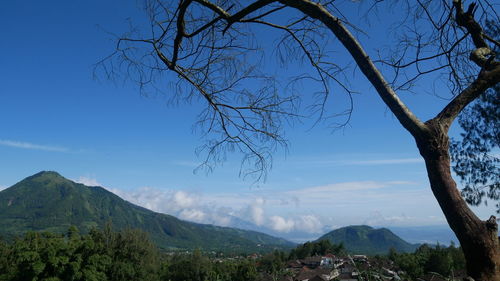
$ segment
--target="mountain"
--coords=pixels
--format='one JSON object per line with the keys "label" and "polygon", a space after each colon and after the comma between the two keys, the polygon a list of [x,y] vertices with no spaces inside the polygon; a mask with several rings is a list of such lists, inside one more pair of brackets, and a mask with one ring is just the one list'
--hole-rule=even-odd
{"label": "mountain", "polygon": [[60,233],[65,233],[71,225],[75,225],[83,232],[87,232],[93,227],[101,227],[111,221],[115,229],[131,228],[138,228],[147,232],[155,243],[162,248],[169,249],[188,249],[199,248],[206,250],[233,252],[262,252],[277,248],[289,248],[295,246],[291,242],[262,233],[232,228],[193,223],[181,220],[169,215],[157,213],[133,204],[98,186],[87,186],[68,180],[57,173],[44,171],[31,176],[0,192],[0,235],[7,238],[21,235],[27,231],[48,231]]}
{"label": "mountain", "polygon": [[386,228],[375,229],[369,226],[363,225],[358,226],[349,226],[334,230],[320,237],[317,241],[324,240],[326,239],[335,244],[343,243],[348,252],[355,254],[367,254],[371,255],[380,254],[387,254],[391,248],[395,248],[399,252],[412,252],[416,249],[418,245],[411,244],[403,240]]}
{"label": "mountain", "polygon": [[388,227],[390,230],[403,239],[411,243],[428,244],[433,244],[450,245],[452,242],[459,246],[459,242],[456,236],[448,225],[435,225],[433,226],[416,226],[396,227],[394,226]]}

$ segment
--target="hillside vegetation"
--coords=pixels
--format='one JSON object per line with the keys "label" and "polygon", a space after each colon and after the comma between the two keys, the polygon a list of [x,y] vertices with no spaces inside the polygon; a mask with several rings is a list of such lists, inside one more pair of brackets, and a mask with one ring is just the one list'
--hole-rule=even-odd
{"label": "hillside vegetation", "polygon": [[377,229],[364,225],[358,226],[350,226],[337,229],[330,232],[320,237],[317,241],[328,240],[334,244],[338,244],[342,243],[347,251],[347,252],[355,254],[366,254],[370,255],[383,254],[387,254],[391,248],[392,248],[399,252],[413,252],[419,245],[410,244],[399,237],[386,228]]}
{"label": "hillside vegetation", "polygon": [[64,233],[71,226],[75,226],[84,233],[95,227],[101,228],[110,221],[116,229],[134,228],[144,230],[158,246],[165,249],[191,249],[200,248],[204,250],[209,250],[231,252],[266,252],[276,248],[283,249],[291,248],[294,244],[283,239],[257,232],[217,226],[192,223],[178,219],[169,215],[157,213],[135,205],[98,186],[87,186],[73,182],[54,172],[41,172],[23,180],[9,188],[0,192],[0,235],[10,239],[14,237],[23,235],[28,231],[48,231],[58,233]]}

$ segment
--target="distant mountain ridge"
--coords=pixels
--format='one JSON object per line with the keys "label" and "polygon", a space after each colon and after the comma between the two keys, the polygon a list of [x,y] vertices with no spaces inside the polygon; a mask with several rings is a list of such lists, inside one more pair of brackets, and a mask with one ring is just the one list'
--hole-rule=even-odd
{"label": "distant mountain ridge", "polygon": [[93,227],[101,227],[110,221],[116,229],[131,228],[138,228],[148,232],[151,238],[158,246],[168,249],[189,249],[200,248],[204,250],[244,252],[249,251],[265,251],[275,248],[289,248],[295,246],[291,242],[262,233],[226,227],[222,227],[194,223],[181,220],[169,215],[157,213],[124,200],[116,195],[99,186],[87,186],[68,180],[57,173],[44,171],[28,177],[11,187],[0,192],[0,235],[4,237],[19,236],[30,230],[39,231],[49,231],[63,233],[72,225],[77,226],[82,232],[86,232]]}
{"label": "distant mountain ridge", "polygon": [[405,241],[393,233],[389,230],[385,228],[376,229],[365,225],[360,225],[356,226],[349,226],[340,228],[332,231],[320,237],[317,241],[328,239],[330,242],[338,244],[343,243],[348,252],[355,254],[366,254],[370,255],[381,254],[387,254],[392,247],[399,252],[413,252],[418,246],[418,244],[411,244]]}
{"label": "distant mountain ridge", "polygon": [[452,241],[457,245],[460,244],[456,236],[449,226],[450,225],[433,225],[429,226],[408,226],[402,227],[394,226],[388,227],[391,231],[400,237],[407,241],[411,243],[426,244],[433,244],[450,245]]}

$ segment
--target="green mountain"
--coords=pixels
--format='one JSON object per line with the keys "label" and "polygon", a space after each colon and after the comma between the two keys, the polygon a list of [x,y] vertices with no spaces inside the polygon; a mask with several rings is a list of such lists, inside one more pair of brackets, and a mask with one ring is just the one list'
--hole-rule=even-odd
{"label": "green mountain", "polygon": [[93,227],[102,227],[110,221],[115,229],[132,228],[139,228],[149,233],[151,239],[159,246],[166,249],[187,249],[200,248],[204,250],[209,250],[231,252],[262,252],[277,248],[289,248],[295,245],[283,239],[270,236],[262,233],[231,228],[193,223],[181,220],[169,215],[157,213],[135,205],[98,186],[86,186],[69,180],[54,172],[41,172],[23,180],[9,188],[0,192],[0,236],[8,238],[21,235],[28,231],[48,231],[60,233],[65,233],[71,225],[77,226],[81,232],[87,232]]}
{"label": "green mountain", "polygon": [[381,254],[387,254],[392,247],[399,252],[412,252],[416,249],[418,245],[410,244],[399,237],[386,228],[375,229],[369,226],[363,225],[359,226],[350,226],[337,229],[330,232],[320,237],[317,241],[324,240],[329,240],[330,242],[338,244],[343,243],[348,252],[355,254],[366,254],[370,255]]}

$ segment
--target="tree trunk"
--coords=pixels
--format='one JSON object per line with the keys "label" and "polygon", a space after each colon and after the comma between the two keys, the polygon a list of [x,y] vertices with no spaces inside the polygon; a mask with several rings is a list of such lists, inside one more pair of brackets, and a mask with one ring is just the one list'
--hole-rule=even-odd
{"label": "tree trunk", "polygon": [[445,130],[437,121],[433,120],[426,123],[429,130],[424,134],[415,137],[419,150],[425,161],[427,171],[432,191],[438,202],[446,218],[448,223],[460,242],[466,261],[467,273],[477,281],[500,281],[500,244],[498,234],[498,227],[494,215],[487,221],[480,220],[470,209],[461,195],[451,175],[450,166],[450,159],[448,150],[449,139]]}

